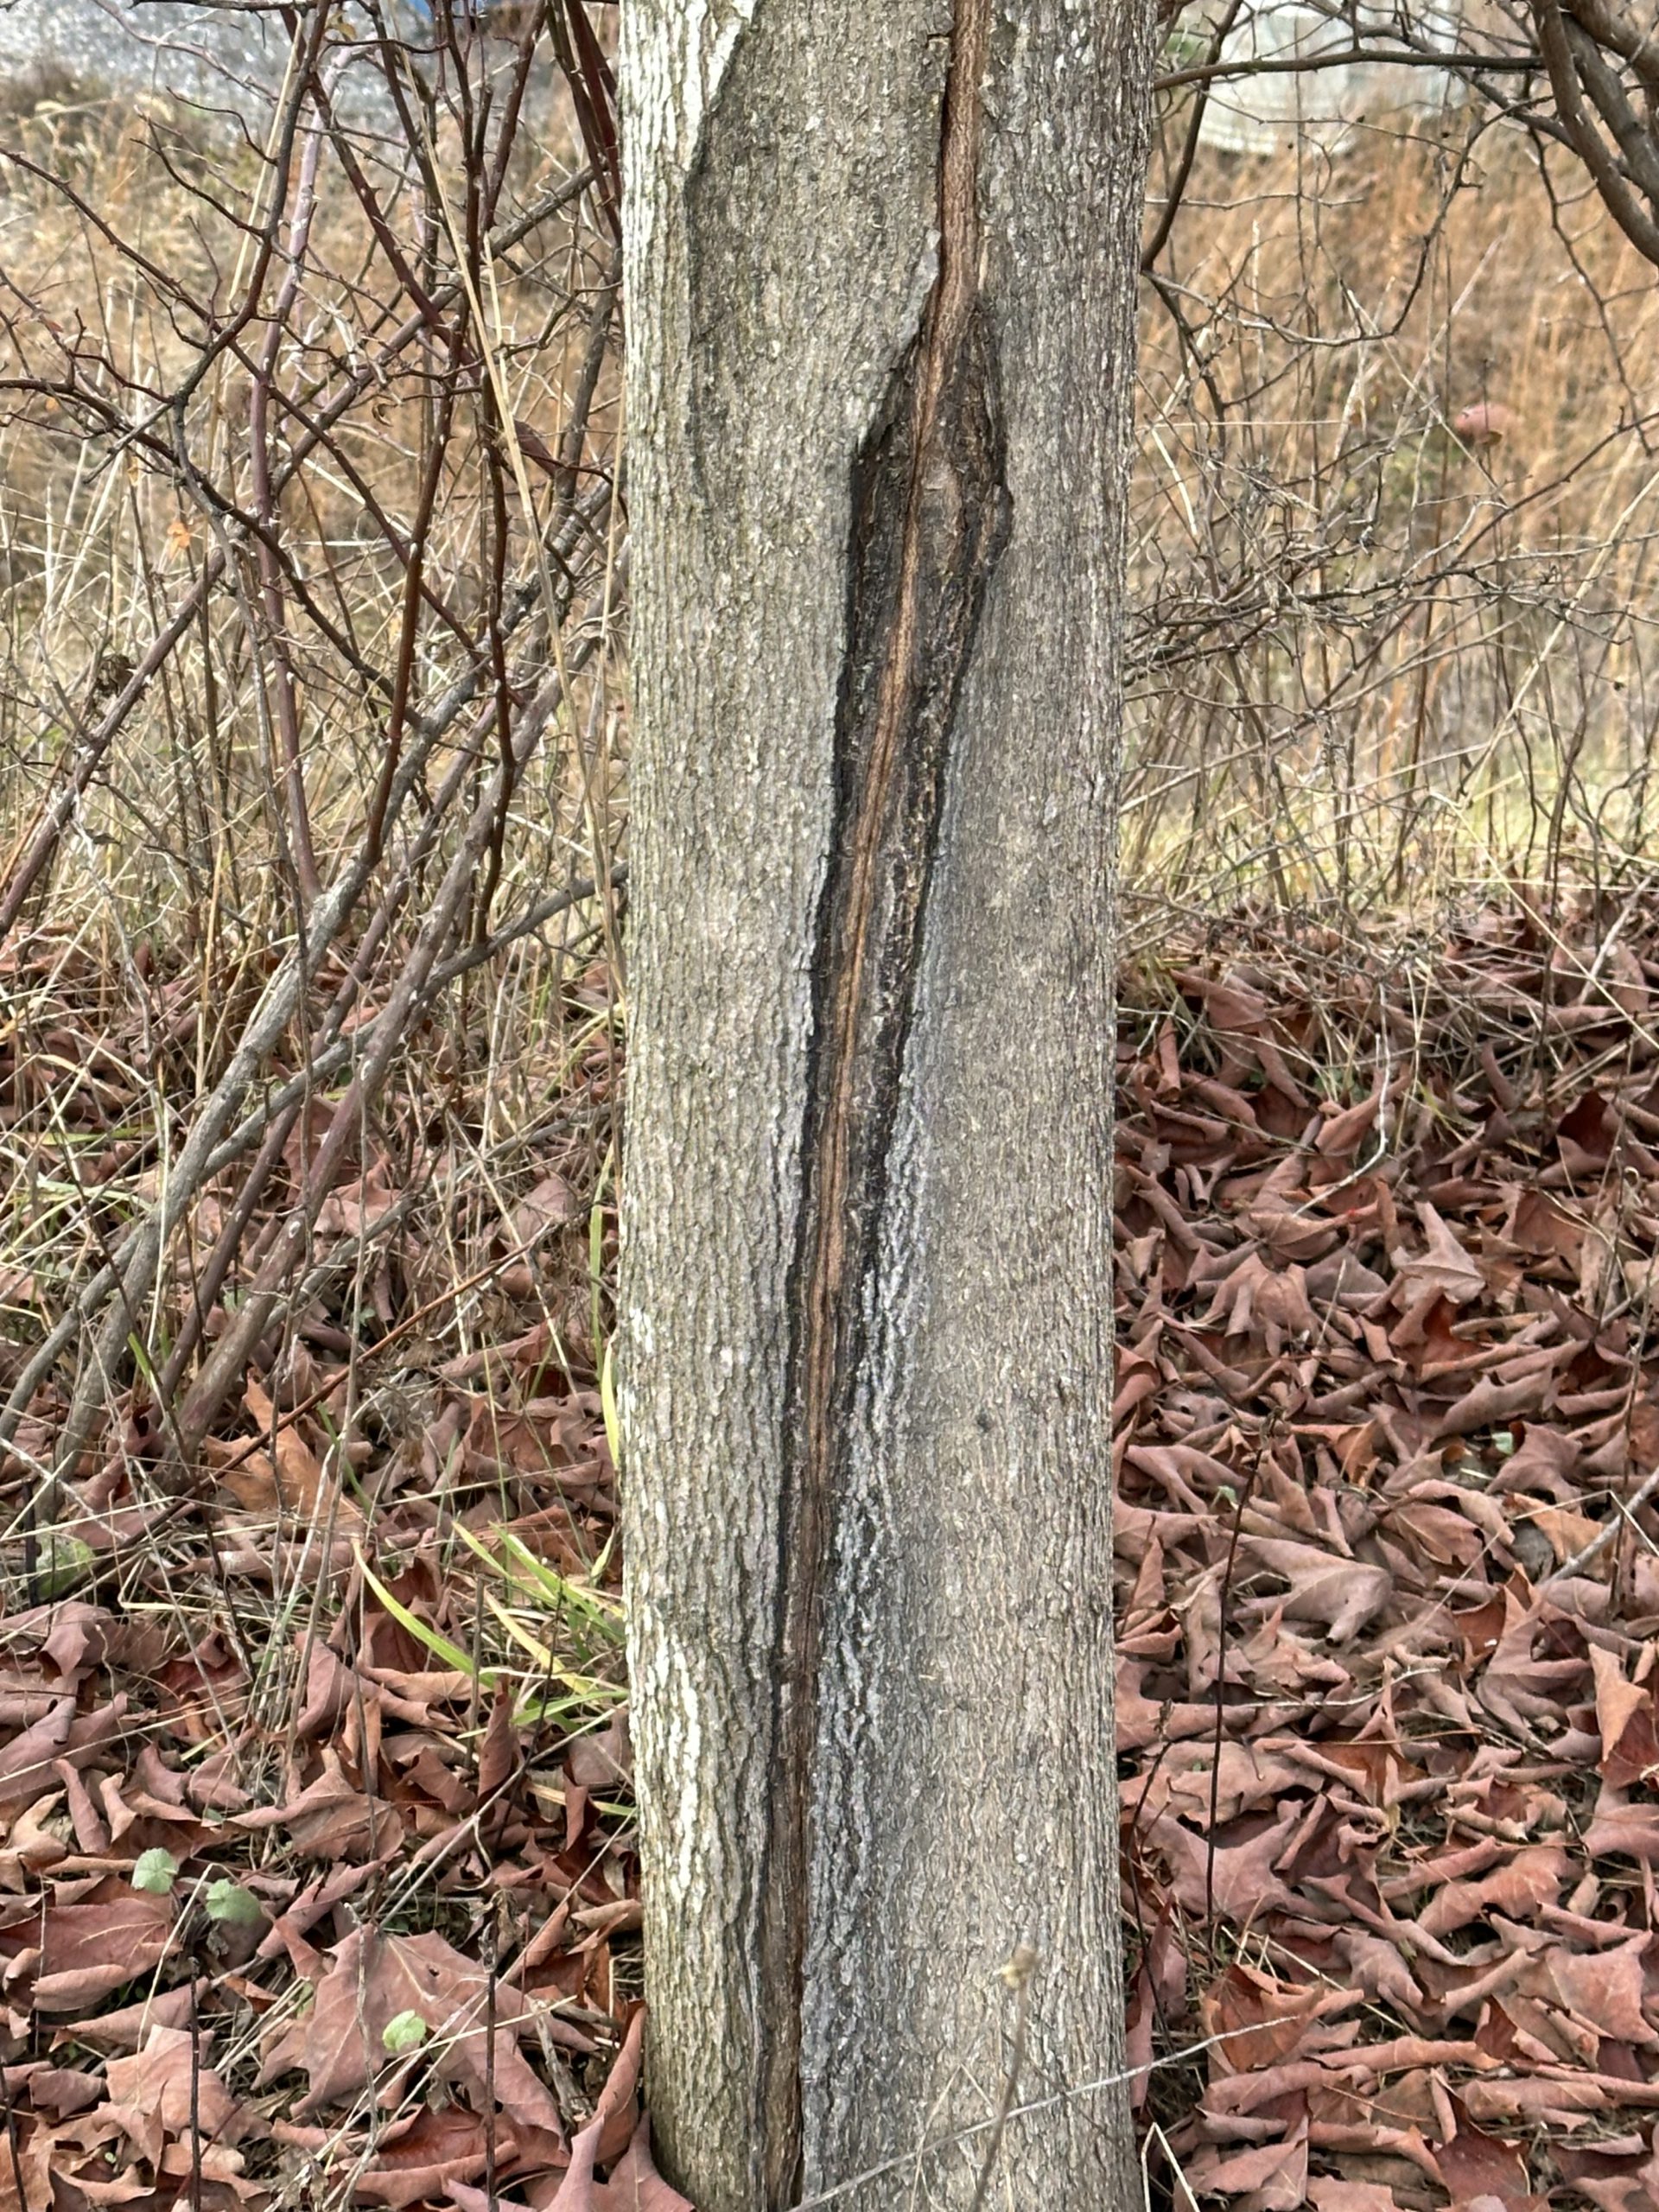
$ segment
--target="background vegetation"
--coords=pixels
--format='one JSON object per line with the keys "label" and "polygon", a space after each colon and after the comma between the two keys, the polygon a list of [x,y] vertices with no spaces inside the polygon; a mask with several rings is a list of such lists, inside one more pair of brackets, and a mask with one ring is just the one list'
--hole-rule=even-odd
{"label": "background vegetation", "polygon": [[[626,505],[615,143],[603,11],[450,8],[402,30],[367,1],[286,15],[279,76],[188,101],[36,70],[0,92],[0,1611],[22,1727],[60,1715],[4,1770],[31,1842],[0,1858],[0,1889],[47,1916],[47,1978],[122,1942],[142,1859],[165,1900],[143,1969],[177,2002],[139,2093],[176,2088],[165,2141],[54,2116],[48,2084],[8,2133],[16,2202],[57,2171],[219,2200],[420,2202],[425,2186],[550,2174],[626,2037],[639,1982],[617,1618],[608,1355],[626,964]],[[1250,952],[1250,1032],[1284,1058],[1263,1003],[1275,944],[1316,945],[1325,1033],[1285,1097],[1403,1101],[1432,1059],[1376,1009],[1450,915],[1529,919],[1528,976],[1630,981],[1618,939],[1656,882],[1655,276],[1566,147],[1471,89],[1243,153],[1206,137],[1199,110],[1223,25],[1185,15],[1171,33],[1147,214],[1122,861],[1135,1060],[1178,1080],[1160,1034],[1184,954]],[[132,1973],[82,1980],[16,2014],[8,2056],[38,2069],[60,2031],[85,2063]],[[373,2063],[327,2065],[289,2030],[336,1977],[377,1989]],[[178,2067],[260,2120],[207,2145],[177,2102]],[[554,2101],[511,2097],[531,1998]],[[167,1828],[147,1754],[208,1778]],[[1246,1080],[1189,1022],[1179,1040],[1197,1084]],[[627,2065],[599,2117],[609,2159],[632,2127]],[[358,1872],[369,1961],[326,1874]],[[207,1903],[214,1881],[251,1900],[240,1936]],[[66,1606],[92,1641],[61,1664]],[[1454,1008],[1460,1078],[1479,1048]]]}

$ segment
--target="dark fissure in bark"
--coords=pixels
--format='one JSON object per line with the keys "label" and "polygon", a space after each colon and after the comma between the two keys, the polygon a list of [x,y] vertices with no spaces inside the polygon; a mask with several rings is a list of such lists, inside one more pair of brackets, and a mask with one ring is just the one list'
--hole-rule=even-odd
{"label": "dark fissure in bark", "polygon": [[956,714],[989,580],[1009,533],[1002,432],[990,331],[978,294],[977,157],[990,0],[958,0],[942,125],[939,269],[918,340],[893,375],[885,406],[853,469],[847,641],[837,722],[833,842],[817,925],[801,1216],[791,1287],[790,1445],[779,1525],[770,1835],[761,1894],[758,1971],[760,2202],[779,2212],[799,2195],[802,2160],[801,2024],[821,1649],[840,1500],[865,1352],[864,1301],[879,1251],[888,1165]]}

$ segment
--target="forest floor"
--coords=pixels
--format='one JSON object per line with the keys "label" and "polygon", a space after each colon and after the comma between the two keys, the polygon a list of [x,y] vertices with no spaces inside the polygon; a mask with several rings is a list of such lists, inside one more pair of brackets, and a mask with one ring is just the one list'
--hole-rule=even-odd
{"label": "forest floor", "polygon": [[1117,1529],[1126,1903],[1131,1926],[1130,2050],[1138,2063],[1206,2046],[1136,2083],[1154,2196],[1229,2200],[1243,2212],[1388,2212],[1391,2205],[1538,2208],[1587,2198],[1605,2212],[1641,2212],[1659,2201],[1659,1955],[1653,1885],[1659,1853],[1659,1522],[1649,1503],[1658,1465],[1659,956],[1650,915],[1614,902],[1556,931],[1518,912],[1358,960],[1336,940],[1243,933],[1170,976],[1164,1010],[1143,990],[1124,1025],[1121,1093]]}
{"label": "forest floor", "polygon": [[[1242,924],[1128,977],[1121,1041],[1118,1471],[1120,1706],[1131,2051],[1152,2201],[1225,2200],[1245,2212],[1657,2204],[1659,1517],[1646,1500],[1659,1457],[1659,927],[1634,903],[1548,925],[1521,909],[1378,944]],[[40,1529],[25,1515],[67,1408],[57,1382],[43,1387],[4,1470],[10,1600],[0,1619],[0,1979],[7,2010],[0,2210],[361,2204],[672,2211],[639,2124],[638,1908],[604,1363],[614,1192],[570,1129],[607,1111],[618,1069],[601,970],[568,988],[576,1049],[483,1274],[432,1296],[430,1268],[384,1237],[264,1355],[188,1479],[142,1375]],[[8,956],[0,1107],[16,1205],[101,1219],[86,1192],[126,1186],[125,1092],[165,1047],[101,977],[38,938]],[[398,1198],[395,1160],[371,1137],[318,1225],[349,1256]],[[49,1299],[15,1274],[0,1282],[12,1333]],[[268,1198],[279,1218],[305,1172],[299,1141]]]}

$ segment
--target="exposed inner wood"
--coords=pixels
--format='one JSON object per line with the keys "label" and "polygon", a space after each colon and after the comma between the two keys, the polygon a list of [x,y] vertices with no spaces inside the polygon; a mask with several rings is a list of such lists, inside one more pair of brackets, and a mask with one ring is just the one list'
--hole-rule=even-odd
{"label": "exposed inner wood", "polygon": [[981,299],[977,178],[991,0],[958,0],[942,115],[938,273],[921,327],[854,470],[848,629],[837,733],[835,836],[817,927],[814,1029],[804,1145],[804,1202],[795,1262],[790,1405],[793,1429],[779,1528],[772,1817],[760,1911],[760,2158],[765,2204],[780,2212],[799,2195],[802,2158],[801,2021],[821,1651],[837,1514],[865,1352],[861,1305],[875,1262],[926,902],[957,708],[989,576],[1007,537],[1008,510],[995,365]]}

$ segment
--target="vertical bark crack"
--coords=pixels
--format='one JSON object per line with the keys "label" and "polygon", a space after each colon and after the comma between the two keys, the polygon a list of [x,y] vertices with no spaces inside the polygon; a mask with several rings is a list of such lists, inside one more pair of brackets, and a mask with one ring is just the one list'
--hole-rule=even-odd
{"label": "vertical bark crack", "polygon": [[993,346],[980,296],[979,164],[982,104],[993,0],[957,0],[942,116],[937,276],[917,339],[893,375],[886,405],[853,470],[848,633],[837,727],[834,841],[816,930],[813,1032],[804,1147],[804,1198],[791,1288],[791,1436],[780,1520],[770,1832],[759,1907],[759,2194],[770,2212],[784,2212],[800,2192],[802,2160],[801,2027],[822,1637],[851,1418],[866,1351],[862,1297],[875,1263],[925,908],[956,713],[989,578],[1008,536],[1008,504]]}

